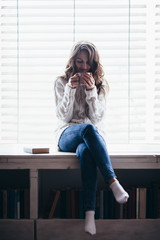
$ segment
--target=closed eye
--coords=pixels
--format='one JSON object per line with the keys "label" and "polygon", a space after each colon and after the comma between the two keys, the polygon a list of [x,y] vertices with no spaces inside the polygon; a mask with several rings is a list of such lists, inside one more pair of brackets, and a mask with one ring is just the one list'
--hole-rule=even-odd
{"label": "closed eye", "polygon": [[[83,61],[79,60],[77,60],[77,63],[81,64],[85,63]],[[90,65],[88,61],[87,60],[86,64]]]}
{"label": "closed eye", "polygon": [[83,61],[77,60],[77,63],[83,63]]}

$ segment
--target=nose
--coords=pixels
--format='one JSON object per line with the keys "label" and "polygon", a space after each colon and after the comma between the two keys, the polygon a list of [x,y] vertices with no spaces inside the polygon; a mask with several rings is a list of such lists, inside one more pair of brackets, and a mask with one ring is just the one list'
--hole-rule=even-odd
{"label": "nose", "polygon": [[82,66],[82,67],[85,71],[87,68],[87,63],[83,63]]}

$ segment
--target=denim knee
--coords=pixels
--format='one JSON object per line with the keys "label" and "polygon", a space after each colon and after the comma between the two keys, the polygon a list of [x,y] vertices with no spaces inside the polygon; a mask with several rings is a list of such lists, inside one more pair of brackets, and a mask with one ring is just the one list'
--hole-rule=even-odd
{"label": "denim knee", "polygon": [[83,135],[84,136],[86,132],[92,133],[97,132],[97,129],[93,124],[89,123],[84,124],[86,125],[84,129],[83,130],[82,136]]}

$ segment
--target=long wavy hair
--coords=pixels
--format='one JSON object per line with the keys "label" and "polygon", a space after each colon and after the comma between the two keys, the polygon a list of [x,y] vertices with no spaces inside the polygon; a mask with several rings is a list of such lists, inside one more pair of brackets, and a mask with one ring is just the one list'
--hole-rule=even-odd
{"label": "long wavy hair", "polygon": [[71,77],[77,72],[76,65],[75,61],[81,51],[86,51],[88,54],[88,60],[89,64],[91,67],[90,72],[92,72],[92,75],[95,80],[95,86],[96,84],[98,95],[102,89],[105,93],[104,81],[108,92],[109,88],[107,81],[104,77],[104,73],[103,68],[100,62],[100,59],[98,51],[96,47],[93,43],[85,41],[80,41],[73,46],[70,57],[67,63],[65,70],[65,74],[61,76],[59,76],[67,81],[68,81],[70,77]]}

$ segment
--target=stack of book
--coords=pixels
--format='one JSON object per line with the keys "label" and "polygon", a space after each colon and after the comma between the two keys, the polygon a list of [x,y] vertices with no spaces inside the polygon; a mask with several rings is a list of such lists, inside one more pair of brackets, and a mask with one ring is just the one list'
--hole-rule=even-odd
{"label": "stack of book", "polygon": [[[98,190],[96,194],[96,206],[95,219],[135,219],[156,218],[160,218],[160,188],[156,183],[151,186],[147,187],[133,187],[129,189],[126,189],[130,196],[128,202],[125,204],[120,204],[116,202],[114,197],[112,191],[108,189],[102,190]],[[82,190],[68,188],[63,190],[57,189],[51,190],[46,205],[45,211],[43,215],[44,218],[84,218],[83,203],[83,195]]]}
{"label": "stack of book", "polygon": [[16,219],[25,218],[29,218],[29,189],[0,189],[0,218],[5,219]]}
{"label": "stack of book", "polygon": [[36,146],[28,146],[30,145],[26,146],[23,148],[23,150],[25,153],[36,154],[48,154],[50,152],[50,148],[49,147],[34,145]]}
{"label": "stack of book", "polygon": [[43,217],[46,218],[64,218],[68,219],[75,218],[80,218],[78,219],[84,218],[83,205],[83,201],[82,192],[81,190],[66,188],[68,189],[59,190],[55,190],[57,189],[50,190],[49,196],[44,211]]}

